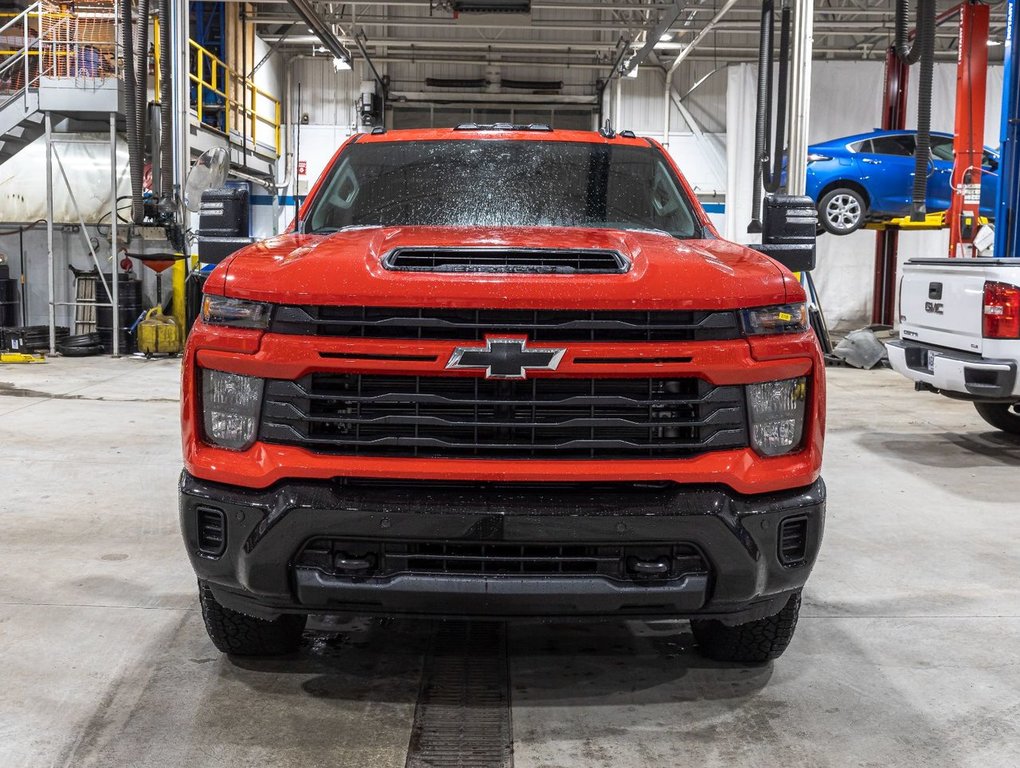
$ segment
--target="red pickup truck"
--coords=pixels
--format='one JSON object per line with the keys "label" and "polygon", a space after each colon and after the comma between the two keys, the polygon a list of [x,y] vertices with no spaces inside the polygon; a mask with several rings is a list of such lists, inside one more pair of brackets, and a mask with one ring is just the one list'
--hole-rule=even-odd
{"label": "red pickup truck", "polygon": [[307,615],[343,613],[455,617],[689,618],[701,651],[716,659],[754,662],[778,657],[792,639],[801,594],[822,537],[826,493],[820,476],[824,423],[824,370],[799,283],[784,266],[754,250],[721,239],[668,154],[656,142],[627,133],[555,131],[539,126],[467,126],[444,130],[380,131],[354,136],[335,155],[288,233],[245,248],[218,265],[205,284],[201,317],[189,338],[182,382],[184,470],[180,485],[181,524],[210,637],[221,651],[239,654],[287,653],[297,648]]}

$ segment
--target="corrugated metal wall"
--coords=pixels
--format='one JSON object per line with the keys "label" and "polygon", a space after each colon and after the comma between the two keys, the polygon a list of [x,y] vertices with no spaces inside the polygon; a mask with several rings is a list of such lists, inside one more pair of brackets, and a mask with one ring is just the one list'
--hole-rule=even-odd
{"label": "corrugated metal wall", "polygon": [[[726,73],[724,68],[712,74],[716,68],[708,61],[685,62],[674,76],[674,89],[680,97],[706,75],[711,75],[683,103],[706,133],[725,133],[726,107]],[[620,127],[655,136],[661,136],[663,125],[664,101],[664,78],[661,71],[647,67],[639,69],[638,78],[625,78],[622,82],[622,115]],[[671,125],[673,130],[688,130],[679,111],[674,105],[671,109]]]}
{"label": "corrugated metal wall", "polygon": [[[330,126],[350,126],[354,124],[354,102],[358,94],[361,80],[353,71],[336,72],[330,59],[325,57],[305,57],[293,61],[290,92],[292,113],[291,122]],[[301,105],[297,103],[297,86],[301,85]],[[307,120],[302,119],[307,114]]]}

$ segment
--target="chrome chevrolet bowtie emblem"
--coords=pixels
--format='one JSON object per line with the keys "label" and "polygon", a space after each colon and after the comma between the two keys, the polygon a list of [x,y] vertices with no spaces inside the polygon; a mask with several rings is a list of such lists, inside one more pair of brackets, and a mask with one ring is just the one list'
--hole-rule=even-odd
{"label": "chrome chevrolet bowtie emblem", "polygon": [[566,351],[560,348],[527,348],[527,339],[515,338],[487,338],[485,347],[459,347],[455,349],[445,368],[450,369],[485,369],[485,377],[491,379],[525,379],[527,370],[556,370]]}

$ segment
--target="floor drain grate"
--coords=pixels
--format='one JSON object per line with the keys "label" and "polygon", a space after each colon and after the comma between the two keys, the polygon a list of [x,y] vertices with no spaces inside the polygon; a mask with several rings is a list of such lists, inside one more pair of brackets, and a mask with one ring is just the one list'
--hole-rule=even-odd
{"label": "floor drain grate", "polygon": [[513,751],[508,671],[506,625],[498,622],[442,622],[434,628],[424,666],[405,768],[513,768]]}

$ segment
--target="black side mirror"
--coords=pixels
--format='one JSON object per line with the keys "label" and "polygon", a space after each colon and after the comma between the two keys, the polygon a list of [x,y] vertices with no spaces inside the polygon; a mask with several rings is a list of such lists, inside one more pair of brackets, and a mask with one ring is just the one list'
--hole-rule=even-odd
{"label": "black side mirror", "polygon": [[814,201],[808,196],[771,195],[765,198],[762,225],[762,244],[753,248],[772,258],[795,272],[812,270],[816,263],[817,212]]}

